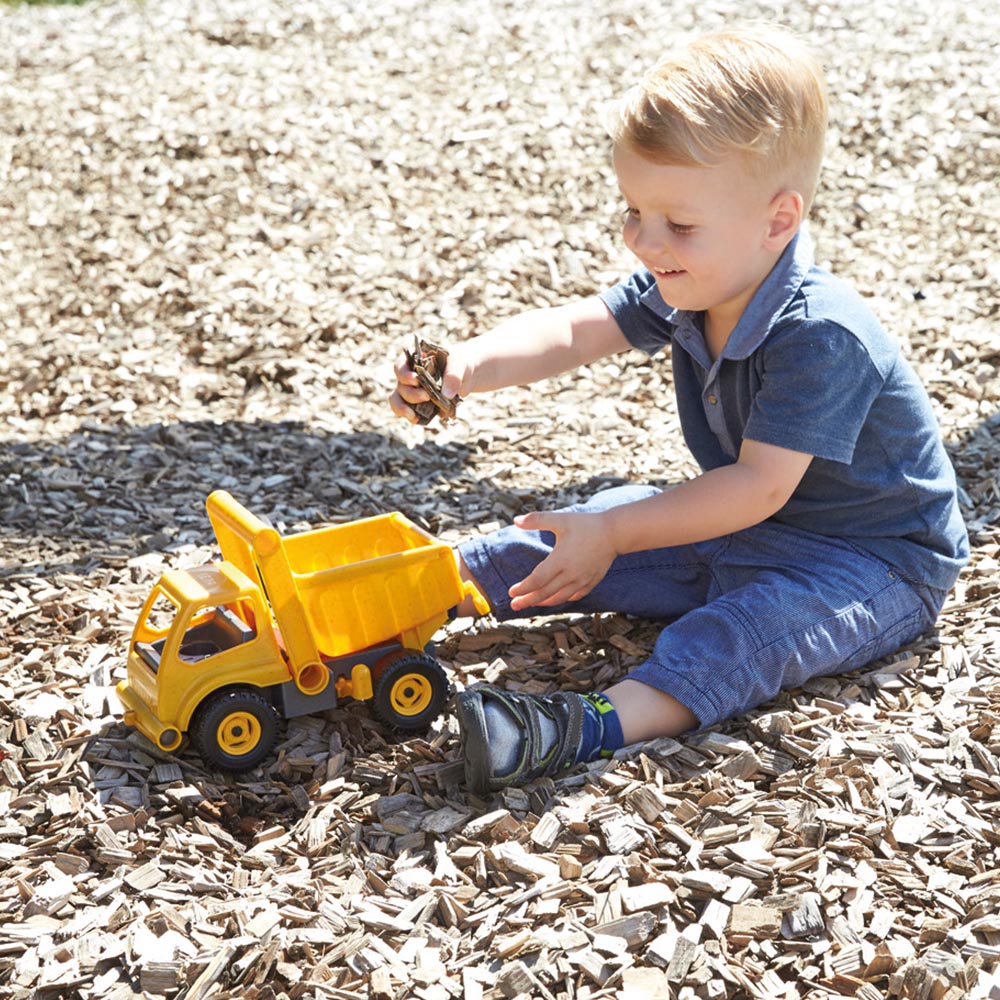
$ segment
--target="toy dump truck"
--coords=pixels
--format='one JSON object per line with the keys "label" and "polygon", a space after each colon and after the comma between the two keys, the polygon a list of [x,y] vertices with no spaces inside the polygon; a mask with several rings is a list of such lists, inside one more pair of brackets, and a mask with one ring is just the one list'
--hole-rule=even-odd
{"label": "toy dump truck", "polygon": [[222,769],[241,771],[260,764],[275,746],[279,719],[331,709],[345,696],[370,702],[376,718],[400,730],[423,730],[438,716],[450,695],[450,686],[429,641],[467,594],[484,613],[487,602],[472,585],[461,581],[452,550],[396,512],[283,537],[221,489],[208,496],[207,508],[223,561],[189,570],[168,570],[157,582],[142,608],[129,646],[127,679],[117,685],[126,723],[136,727],[165,752],[177,750],[187,732],[204,760]]}

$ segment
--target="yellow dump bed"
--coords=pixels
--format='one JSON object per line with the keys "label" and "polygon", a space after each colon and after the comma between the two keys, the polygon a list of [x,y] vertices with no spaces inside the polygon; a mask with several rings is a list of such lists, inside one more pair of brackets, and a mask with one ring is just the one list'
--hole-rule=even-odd
{"label": "yellow dump bed", "polygon": [[468,594],[484,612],[488,606],[475,588],[461,580],[452,550],[397,512],[284,537],[236,502],[227,492],[217,491],[208,498],[207,508],[223,557],[252,580],[261,580],[295,679],[305,693],[316,693],[326,682],[325,671],[316,669],[322,660],[344,656],[377,644],[396,641],[405,648],[422,649],[453,608]]}
{"label": "yellow dump bed", "polygon": [[[286,537],[282,542],[302,607],[320,652],[327,656],[338,656],[409,633],[431,622],[435,631],[448,609],[460,603],[464,593],[452,550],[399,514],[393,513]],[[419,648],[429,639],[412,643]]]}

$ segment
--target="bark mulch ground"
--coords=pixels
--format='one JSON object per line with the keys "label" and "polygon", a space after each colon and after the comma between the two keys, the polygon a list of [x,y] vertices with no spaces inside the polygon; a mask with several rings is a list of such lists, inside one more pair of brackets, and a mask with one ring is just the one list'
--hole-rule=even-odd
{"label": "bark mulch ground", "polygon": [[[546,998],[995,998],[1000,996],[1000,573],[997,302],[999,202],[997,8],[963,1],[798,3],[625,3],[295,0],[112,0],[79,7],[4,8],[0,14],[0,556],[0,996],[15,998]],[[860,672],[817,681],[708,733],[635,747],[614,760],[483,801],[464,792],[450,713],[423,737],[394,739],[357,703],[288,723],[274,761],[241,779],[209,771],[192,752],[164,755],[123,724],[114,692],[138,607],[161,570],[215,557],[203,498],[219,486],[288,531],[398,509],[449,541],[623,481],[674,482],[694,472],[677,430],[666,363],[632,356],[527,390],[465,401],[455,422],[418,430],[393,419],[385,403],[393,357],[417,335],[438,344],[469,337],[516,311],[590,293],[628,273],[601,110],[677,34],[739,18],[776,18],[811,37],[829,70],[833,124],[828,163],[812,226],[821,260],[855,282],[898,336],[929,389],[959,476],[975,556],[933,634]],[[449,625],[438,647],[458,686],[485,678],[528,690],[603,688],[647,655],[658,626],[613,615]]]}

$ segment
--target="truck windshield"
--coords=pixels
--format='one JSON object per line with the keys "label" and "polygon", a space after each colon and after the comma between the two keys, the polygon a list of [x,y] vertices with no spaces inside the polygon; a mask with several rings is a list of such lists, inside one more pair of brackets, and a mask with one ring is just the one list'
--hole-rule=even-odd
{"label": "truck windshield", "polygon": [[196,662],[252,640],[256,634],[255,630],[228,608],[224,606],[197,609],[192,615],[180,645],[179,655],[182,660]]}
{"label": "truck windshield", "polygon": [[150,638],[164,635],[172,626],[179,607],[163,588],[158,587],[154,589],[153,599],[150,603],[148,612],[142,624],[144,632],[148,633]]}
{"label": "truck windshield", "polygon": [[155,672],[159,671],[160,662],[167,636],[173,627],[179,606],[162,587],[156,587],[150,596],[145,615],[139,623],[136,633],[135,649],[144,662]]}
{"label": "truck windshield", "polygon": [[140,656],[154,671],[158,671],[170,633],[176,628],[183,630],[176,656],[186,663],[196,663],[251,640],[256,636],[256,630],[226,606],[196,606],[187,611],[182,622],[177,618],[181,609],[166,592],[158,589],[154,596],[140,630],[136,648]]}

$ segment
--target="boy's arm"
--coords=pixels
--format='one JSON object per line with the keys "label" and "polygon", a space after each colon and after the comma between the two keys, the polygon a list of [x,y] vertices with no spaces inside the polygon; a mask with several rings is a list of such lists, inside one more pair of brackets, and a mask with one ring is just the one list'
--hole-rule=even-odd
{"label": "boy's arm", "polygon": [[745,439],[736,463],[709,471],[670,490],[634,504],[608,510],[607,525],[619,554],[663,546],[691,543],[730,534],[761,522],[781,509],[797,487],[812,460],[812,455],[769,444]]}
{"label": "boy's arm", "polygon": [[533,310],[506,321],[484,335],[463,343],[460,347],[471,370],[461,388],[469,392],[486,392],[510,386],[527,384],[563,373],[629,348],[629,344],[607,307],[596,295],[563,306]]}
{"label": "boy's arm", "polygon": [[524,529],[551,531],[557,536],[554,550],[529,576],[510,588],[512,610],[559,604],[580,599],[602,579],[615,557],[626,553],[707,540],[735,532],[761,522],[779,510],[791,496],[811,462],[812,455],[745,439],[737,462],[707,472],[662,493],[599,513],[579,512],[531,513],[515,520]]}
{"label": "boy's arm", "polygon": [[[483,335],[449,346],[449,360],[441,388],[446,396],[460,396],[534,382],[571,370],[609,355],[629,349],[630,345],[605,304],[596,295],[559,307],[532,310],[509,319]],[[416,386],[416,379],[404,361],[396,364],[397,387],[390,401],[393,411],[404,418],[416,420],[410,405],[425,400],[427,395]]]}

